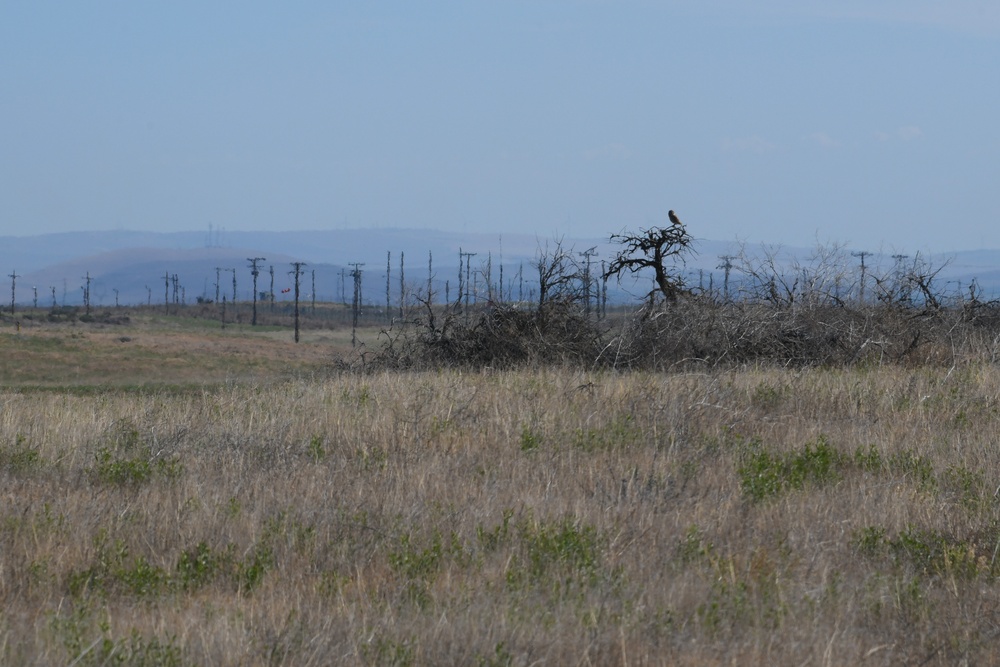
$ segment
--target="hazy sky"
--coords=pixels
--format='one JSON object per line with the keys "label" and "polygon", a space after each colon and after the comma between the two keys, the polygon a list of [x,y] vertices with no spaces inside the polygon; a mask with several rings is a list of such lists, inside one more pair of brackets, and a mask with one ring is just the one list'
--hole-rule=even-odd
{"label": "hazy sky", "polygon": [[0,235],[95,229],[180,230],[253,230],[388,226],[589,236],[666,223],[666,210],[675,208],[697,238],[800,244],[834,241],[857,247],[956,250],[1000,245],[1000,3],[968,0],[691,0],[535,0],[240,2],[198,0],[60,2],[5,0],[0,10]]}

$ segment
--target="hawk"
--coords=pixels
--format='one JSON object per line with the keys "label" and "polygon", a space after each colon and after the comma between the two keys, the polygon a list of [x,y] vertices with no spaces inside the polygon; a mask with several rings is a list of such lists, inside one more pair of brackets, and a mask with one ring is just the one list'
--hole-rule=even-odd
{"label": "hawk", "polygon": [[682,224],[680,220],[674,211],[670,210],[668,213],[668,216],[672,224],[676,226],[681,226]]}

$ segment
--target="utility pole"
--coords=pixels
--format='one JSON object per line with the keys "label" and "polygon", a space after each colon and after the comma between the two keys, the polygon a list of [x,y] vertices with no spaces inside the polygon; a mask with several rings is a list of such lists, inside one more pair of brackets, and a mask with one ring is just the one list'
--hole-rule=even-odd
{"label": "utility pole", "polygon": [[169,314],[169,296],[170,280],[170,276],[169,272],[165,272],[165,314]]}
{"label": "utility pole", "polygon": [[51,286],[52,302],[52,309],[54,310],[57,306],[56,292],[56,288],[55,286]]}
{"label": "utility pole", "polygon": [[352,306],[353,319],[352,322],[352,348],[357,346],[356,332],[361,304],[361,284],[362,272],[360,268],[365,263],[348,263],[355,268],[350,274],[354,280],[354,292]]}
{"label": "utility pole", "polygon": [[37,286],[33,286],[33,308],[37,310],[38,304],[37,305],[38,298],[38,291]]}
{"label": "utility pole", "polygon": [[860,258],[860,264],[861,274],[859,292],[859,301],[863,304],[865,300],[864,291],[865,293],[866,271],[865,258],[873,253],[866,251],[857,251],[851,253],[852,256]]}
{"label": "utility pole", "polygon": [[300,276],[302,267],[306,266],[306,262],[293,262],[294,271],[289,272],[294,274],[294,339],[297,344],[300,340],[299,317]]}
{"label": "utility pole", "polygon": [[601,301],[600,305],[601,317],[602,319],[606,318],[607,290],[607,284],[608,278],[605,267],[605,261],[602,259],[601,266],[602,283],[601,290]]}
{"label": "utility pole", "polygon": [[591,283],[590,276],[591,258],[597,256],[596,245],[585,251],[578,253],[580,256],[584,257],[586,262],[584,270],[585,298],[585,315],[589,318],[591,310]]}
{"label": "utility pole", "polygon": [[340,271],[340,292],[342,303],[346,308],[347,304],[346,299],[346,279],[347,271],[343,267]]}
{"label": "utility pole", "polygon": [[406,296],[404,265],[404,252],[400,251],[400,307],[399,312],[401,320],[405,315],[405,294]]}
{"label": "utility pole", "polygon": [[463,285],[464,277],[463,279],[464,258],[462,249],[460,246],[459,253],[460,259],[459,264],[458,279],[458,296],[456,302],[460,311],[463,297]]}
{"label": "utility pole", "polygon": [[88,271],[85,276],[86,286],[84,290],[84,294],[85,310],[86,314],[90,314],[90,288],[91,278]]}
{"label": "utility pole", "polygon": [[13,270],[9,276],[12,280],[11,289],[11,314],[14,314],[15,310],[15,288],[16,280],[20,275],[16,274],[16,270]]}
{"label": "utility pole", "polygon": [[119,289],[117,288],[113,288],[113,290],[115,294],[115,305],[116,309],[119,308]]}
{"label": "utility pole", "polygon": [[507,300],[504,295],[504,285],[503,266],[502,243],[502,234],[499,238],[499,301],[505,303]]}
{"label": "utility pole", "polygon": [[429,251],[428,266],[427,300],[429,306],[433,306],[433,292],[432,288],[433,276],[433,262],[432,251]]}
{"label": "utility pole", "polygon": [[257,322],[257,282],[259,273],[258,262],[267,260],[263,257],[254,257],[246,259],[250,264],[251,272],[253,280],[253,297],[252,326],[256,326]]}
{"label": "utility pole", "polygon": [[524,282],[523,275],[523,260],[519,265],[518,277],[519,281],[518,306],[520,307],[524,300],[523,293]]}
{"label": "utility pole", "polygon": [[222,267],[215,267],[216,272],[217,276],[215,286],[215,302],[218,303],[220,302],[220,289],[221,275]]}
{"label": "utility pole", "polygon": [[729,302],[729,279],[731,270],[733,266],[732,260],[736,258],[730,255],[729,255],[722,255],[718,258],[723,262],[716,268],[720,268],[724,270],[724,301]]}
{"label": "utility pole", "polygon": [[[463,257],[465,261],[465,278],[464,287],[465,291],[464,295],[465,301],[465,314],[466,324],[468,324],[469,318],[469,300],[470,292],[469,285],[471,274],[471,257],[475,256],[479,253],[474,253],[462,252],[460,248],[460,264]],[[460,288],[459,298],[460,302],[462,298],[462,292]],[[461,265],[460,267],[460,278],[461,276]]]}
{"label": "utility pole", "polygon": [[387,321],[391,321],[390,278],[391,280],[391,251],[387,251],[386,289],[386,308],[385,313]]}
{"label": "utility pole", "polygon": [[274,289],[274,268],[271,264],[269,268],[270,274],[270,288],[269,292],[270,308],[273,313],[275,300]]}
{"label": "utility pole", "polygon": [[485,277],[487,296],[488,303],[494,300],[492,281],[492,252],[488,250],[488,254],[485,273]]}

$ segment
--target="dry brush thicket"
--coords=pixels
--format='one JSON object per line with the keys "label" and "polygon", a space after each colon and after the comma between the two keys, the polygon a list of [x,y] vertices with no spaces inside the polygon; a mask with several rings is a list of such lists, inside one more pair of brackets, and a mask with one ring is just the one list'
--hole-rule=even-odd
{"label": "dry brush thicket", "polygon": [[[936,265],[918,255],[906,264],[907,255],[894,255],[894,266],[852,265],[851,256],[842,247],[818,247],[808,259],[781,258],[779,250],[766,248],[727,258],[724,287],[690,285],[680,270],[685,257],[693,252],[693,240],[678,220],[672,227],[610,237],[623,247],[599,280],[561,244],[540,251],[536,259],[538,296],[534,302],[510,302],[502,285],[489,287],[488,306],[469,306],[469,299],[432,307],[433,296],[418,288],[409,296],[420,307],[385,331],[382,347],[360,359],[359,367],[386,369],[421,369],[451,367],[504,369],[529,366],[562,365],[592,370],[603,369],[682,370],[768,365],[795,367],[898,363],[909,365],[951,364],[984,359],[995,360],[1000,352],[1000,301],[986,300],[976,282],[946,291],[939,276],[947,263]],[[630,275],[640,287],[652,275],[652,287],[641,306],[606,307],[607,280]],[[486,285],[491,285],[489,269],[482,273]]]}
{"label": "dry brush thicket", "polygon": [[503,369],[557,365],[592,370],[699,370],[764,365],[791,367],[878,365],[947,365],[1000,358],[1000,304],[972,301],[957,306],[932,308],[905,304],[833,304],[826,301],[797,304],[779,304],[758,300],[721,301],[709,295],[690,296],[671,303],[656,302],[637,308],[614,310],[606,317],[587,316],[579,304],[571,300],[553,302],[531,310],[502,305],[477,311],[472,317],[446,309],[435,318],[420,318],[383,333],[382,346],[356,366],[380,369],[484,368]]}
{"label": "dry brush thicket", "polygon": [[586,372],[566,369],[345,375],[321,380],[182,391],[0,392],[0,660],[3,664],[286,665],[468,664],[472,665],[993,664],[1000,662],[1000,509],[998,505],[1000,370],[988,363],[956,366],[714,370],[702,373]]}

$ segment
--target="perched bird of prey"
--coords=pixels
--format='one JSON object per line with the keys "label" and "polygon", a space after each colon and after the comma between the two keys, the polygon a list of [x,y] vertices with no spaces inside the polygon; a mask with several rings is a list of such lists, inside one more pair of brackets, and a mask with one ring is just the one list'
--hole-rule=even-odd
{"label": "perched bird of prey", "polygon": [[670,210],[668,214],[669,219],[673,225],[677,226],[681,226],[682,224],[680,220],[674,211]]}

